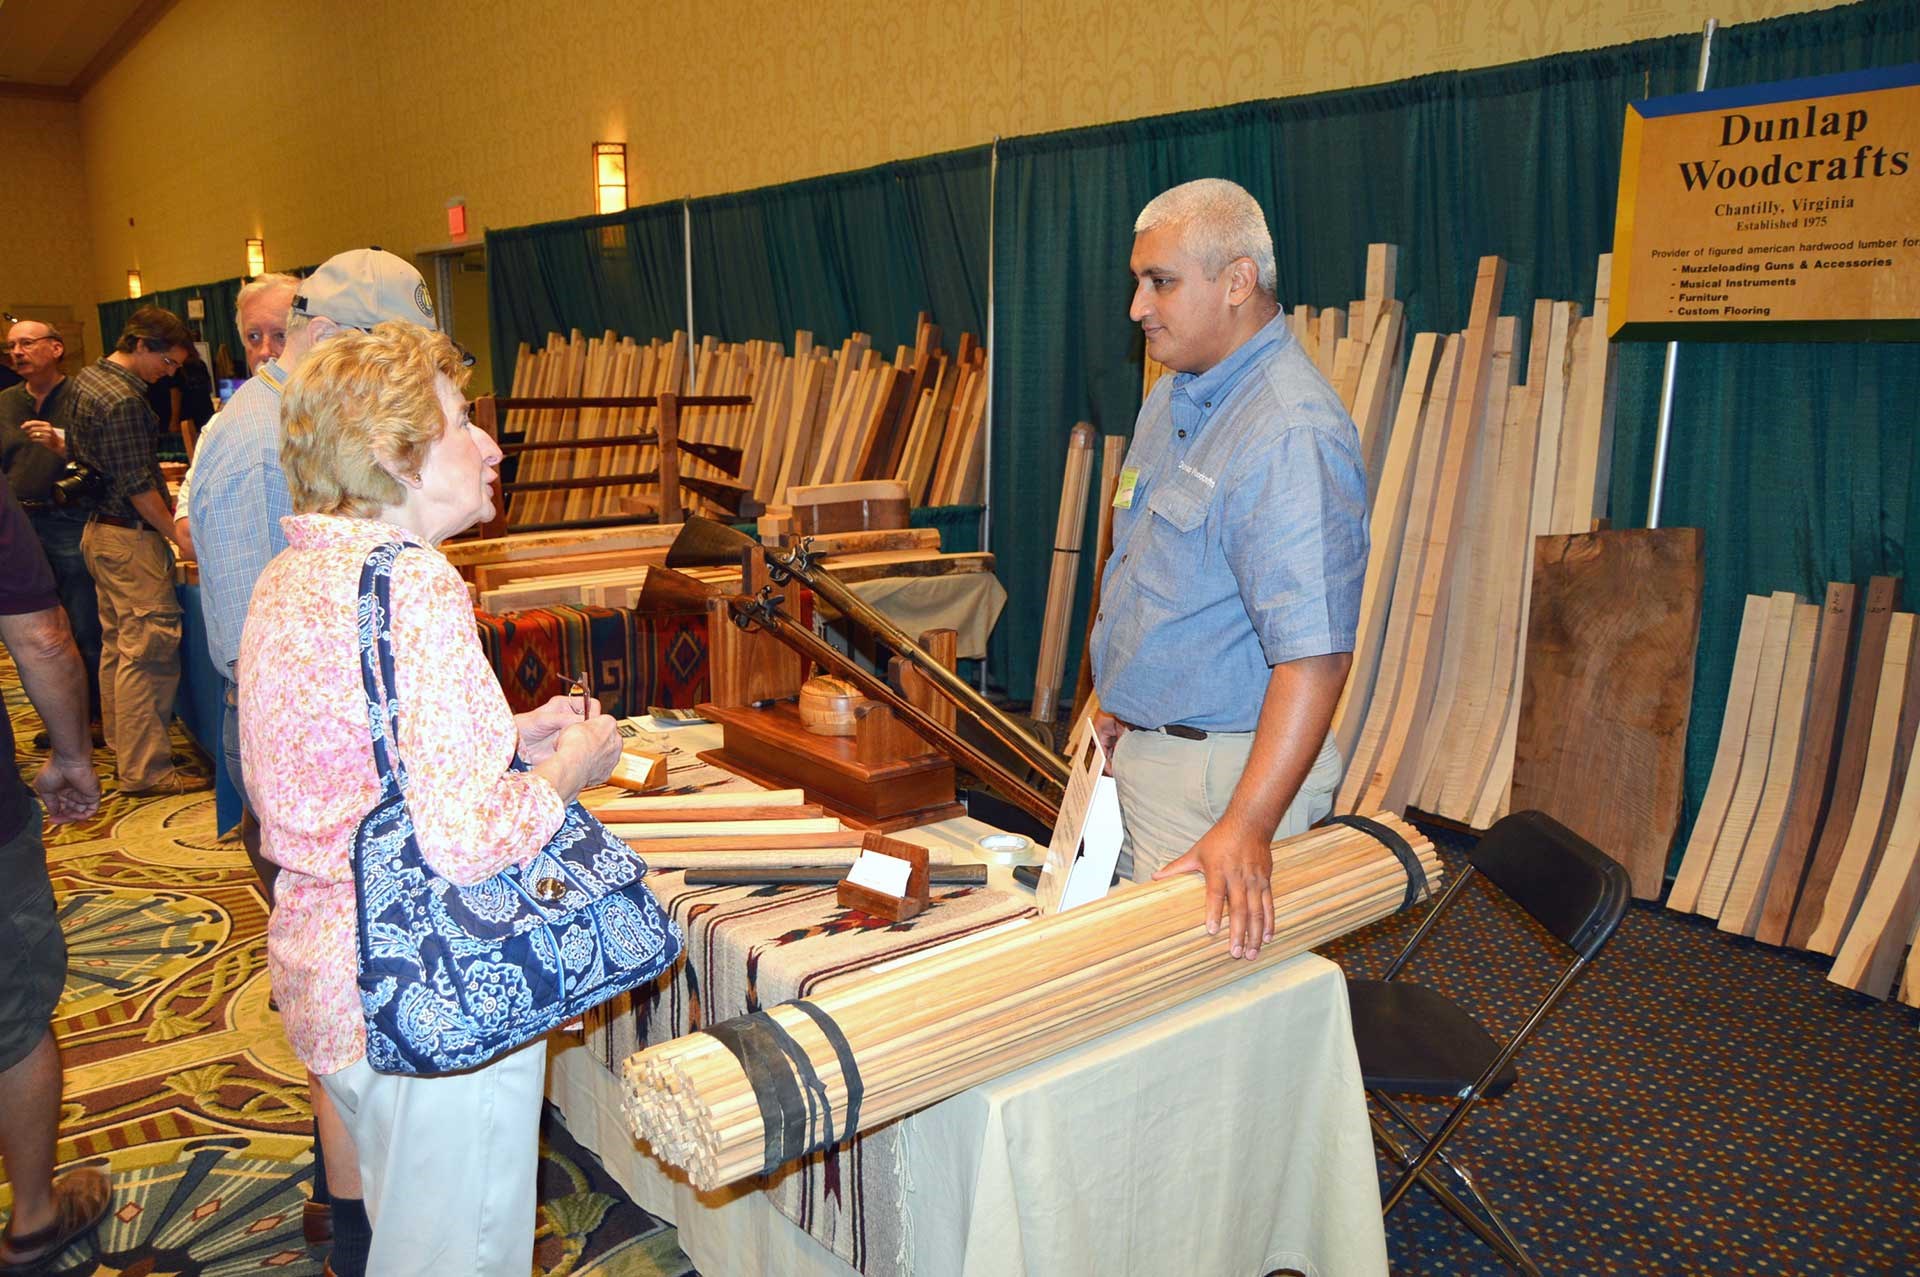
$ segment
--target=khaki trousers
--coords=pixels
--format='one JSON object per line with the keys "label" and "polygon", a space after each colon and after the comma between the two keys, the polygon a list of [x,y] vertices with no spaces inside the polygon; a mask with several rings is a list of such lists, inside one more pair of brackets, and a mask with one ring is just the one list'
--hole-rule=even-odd
{"label": "khaki trousers", "polygon": [[95,581],[102,629],[99,676],[104,736],[115,754],[120,786],[128,790],[146,790],[167,779],[174,771],[168,725],[172,717],[180,673],[181,609],[174,591],[172,554],[168,540],[152,529],[128,529],[93,521],[86,528],[81,542],[86,565]]}
{"label": "khaki trousers", "polygon": [[[1127,731],[1119,739],[1111,760],[1125,831],[1117,872],[1135,882],[1147,881],[1153,872],[1188,851],[1221,817],[1247,764],[1254,733],[1210,733],[1205,741],[1189,740],[1155,731]],[[1329,814],[1344,773],[1344,763],[1330,734],[1273,836],[1277,840],[1302,833]]]}

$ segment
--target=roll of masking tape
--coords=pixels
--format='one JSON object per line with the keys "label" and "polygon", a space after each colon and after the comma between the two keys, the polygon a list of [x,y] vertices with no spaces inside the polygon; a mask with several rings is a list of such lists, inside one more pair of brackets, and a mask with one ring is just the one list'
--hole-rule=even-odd
{"label": "roll of masking tape", "polygon": [[982,837],[977,841],[977,846],[982,855],[991,863],[1010,866],[1028,865],[1034,863],[1044,855],[1044,849],[1037,848],[1032,840],[1023,835],[1007,833],[997,833]]}

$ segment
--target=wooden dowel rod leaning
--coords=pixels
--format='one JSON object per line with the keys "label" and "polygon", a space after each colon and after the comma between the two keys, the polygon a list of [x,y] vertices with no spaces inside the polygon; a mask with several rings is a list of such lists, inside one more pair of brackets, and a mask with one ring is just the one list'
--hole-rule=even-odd
{"label": "wooden dowel rod leaning", "polygon": [[[1407,901],[1408,873],[1389,848],[1355,828],[1333,825],[1275,845],[1272,882],[1276,912],[1275,936],[1251,963],[1228,958],[1223,937],[1207,935],[1203,923],[1204,883],[1196,874],[1121,890],[1107,898],[901,965],[836,983],[809,1002],[841,1038],[847,1064],[819,1020],[790,1003],[715,1028],[722,1033],[784,1034],[803,1053],[826,1093],[826,1111],[814,1113],[802,1141],[776,1130],[770,1144],[764,1112],[788,1118],[771,1099],[765,1108],[739,1058],[712,1033],[694,1033],[640,1052],[625,1061],[626,1113],[634,1134],[704,1191],[723,1186],[856,1134],[1285,960],[1398,910]],[[1442,866],[1429,840],[1397,817],[1374,817],[1408,842],[1426,875],[1428,894],[1437,888]]]}

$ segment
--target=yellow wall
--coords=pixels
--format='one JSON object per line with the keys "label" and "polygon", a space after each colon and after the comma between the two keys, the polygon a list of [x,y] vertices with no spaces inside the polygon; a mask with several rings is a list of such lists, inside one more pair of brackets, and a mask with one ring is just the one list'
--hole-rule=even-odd
{"label": "yellow wall", "polygon": [[0,143],[0,165],[7,193],[0,215],[0,310],[53,322],[63,310],[84,328],[84,351],[70,351],[68,369],[101,352],[94,302],[102,295],[93,256],[84,171],[80,110],[76,103],[0,97],[0,124],[6,139]]}
{"label": "yellow wall", "polygon": [[722,192],[945,150],[1007,136],[1354,85],[1695,30],[1708,14],[1733,22],[1821,6],[1804,0],[994,0],[969,5],[853,3],[779,5],[763,0],[655,0],[615,5],[536,0],[294,0],[269,10],[234,0],[181,0],[82,101],[96,296],[112,297],[136,262],[154,288],[238,274],[245,236],[264,234],[271,265],[313,262],[350,245],[374,243],[405,253],[444,241],[444,201],[465,195],[475,231],[591,212],[589,145],[596,139],[628,141],[632,203]]}

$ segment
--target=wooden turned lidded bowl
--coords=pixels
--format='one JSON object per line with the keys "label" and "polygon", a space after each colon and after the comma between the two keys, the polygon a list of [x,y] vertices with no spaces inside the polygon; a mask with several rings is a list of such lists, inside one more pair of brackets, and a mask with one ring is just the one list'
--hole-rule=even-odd
{"label": "wooden turned lidded bowl", "polygon": [[816,734],[828,736],[851,736],[855,734],[857,721],[870,702],[849,680],[832,675],[821,674],[808,679],[801,688],[798,697],[798,713],[806,729]]}

